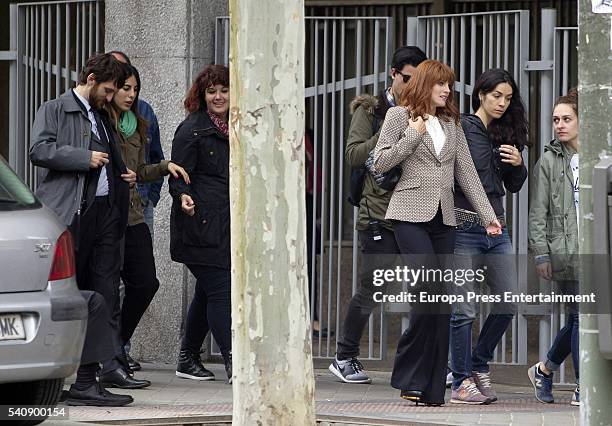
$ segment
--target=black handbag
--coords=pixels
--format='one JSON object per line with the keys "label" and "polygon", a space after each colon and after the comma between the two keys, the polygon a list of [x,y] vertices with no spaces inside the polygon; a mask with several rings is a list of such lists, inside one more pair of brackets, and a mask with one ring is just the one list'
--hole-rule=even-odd
{"label": "black handbag", "polygon": [[367,171],[365,168],[351,168],[351,172],[349,186],[349,192],[348,199],[349,203],[356,207],[359,207],[365,181],[365,178]]}
{"label": "black handbag", "polygon": [[383,189],[389,191],[393,190],[399,181],[402,175],[402,171],[401,166],[397,165],[387,172],[382,174],[382,180],[379,182],[377,179],[377,184]]}

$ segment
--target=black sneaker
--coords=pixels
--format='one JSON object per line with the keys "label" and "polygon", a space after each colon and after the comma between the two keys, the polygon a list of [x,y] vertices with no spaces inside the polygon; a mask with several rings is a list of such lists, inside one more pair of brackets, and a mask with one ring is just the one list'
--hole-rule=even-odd
{"label": "black sneaker", "polygon": [[202,381],[209,381],[215,379],[214,374],[203,366],[200,359],[200,354],[185,350],[181,350],[176,371],[176,377]]}
{"label": "black sneaker", "polygon": [[227,374],[228,380],[228,384],[232,384],[232,354],[230,351],[229,353],[225,358],[224,356],[225,369]]}
{"label": "black sneaker", "polygon": [[129,354],[130,353],[126,353],[126,356],[129,368],[133,371],[140,371],[142,368],[139,362],[133,359]]}
{"label": "black sneaker", "polygon": [[371,380],[365,372],[364,368],[360,361],[356,357],[352,357],[345,360],[338,360],[336,356],[329,367],[329,371],[345,383],[364,384],[371,383]]}

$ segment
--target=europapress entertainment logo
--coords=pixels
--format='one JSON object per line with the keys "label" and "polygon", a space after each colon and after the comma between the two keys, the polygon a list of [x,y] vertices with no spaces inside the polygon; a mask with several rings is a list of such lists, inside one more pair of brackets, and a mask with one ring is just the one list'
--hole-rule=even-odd
{"label": "europapress entertainment logo", "polygon": [[407,266],[397,266],[393,269],[377,269],[373,271],[373,285],[377,287],[392,283],[405,283],[413,287],[420,283],[436,283],[453,284],[457,286],[462,286],[467,283],[482,283],[485,279],[486,266],[478,269],[429,269],[424,267],[418,268],[411,268]]}

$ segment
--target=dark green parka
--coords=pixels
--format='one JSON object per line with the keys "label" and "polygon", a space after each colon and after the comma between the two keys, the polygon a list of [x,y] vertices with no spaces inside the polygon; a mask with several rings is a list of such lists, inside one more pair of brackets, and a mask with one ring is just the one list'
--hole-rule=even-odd
{"label": "dark green parka", "polygon": [[[378,98],[367,94],[357,96],[351,103],[352,118],[349,130],[345,152],[345,157],[350,167],[358,168],[363,167],[371,151],[375,148],[383,123],[386,112],[390,108],[384,91]],[[370,217],[378,222],[387,229],[392,230],[392,225],[385,217],[389,202],[393,191],[387,191],[379,187],[370,173],[366,173],[363,191],[358,212],[358,217],[356,225],[357,230],[367,230]],[[374,132],[377,126],[378,130]]]}

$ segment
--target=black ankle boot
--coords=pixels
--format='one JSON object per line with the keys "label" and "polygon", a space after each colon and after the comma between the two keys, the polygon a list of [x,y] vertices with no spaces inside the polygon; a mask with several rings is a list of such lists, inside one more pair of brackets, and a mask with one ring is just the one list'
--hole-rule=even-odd
{"label": "black ankle boot", "polygon": [[228,378],[228,383],[232,385],[232,355],[231,351],[225,356],[224,357],[225,368]]}
{"label": "black ankle boot", "polygon": [[203,381],[215,380],[214,374],[203,366],[201,362],[199,353],[194,353],[188,350],[181,350],[179,356],[176,372],[177,377]]}

